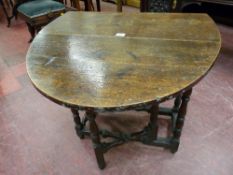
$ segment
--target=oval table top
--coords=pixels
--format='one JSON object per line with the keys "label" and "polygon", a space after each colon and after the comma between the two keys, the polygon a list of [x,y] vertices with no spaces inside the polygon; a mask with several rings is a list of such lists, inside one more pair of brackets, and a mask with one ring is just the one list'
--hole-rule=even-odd
{"label": "oval table top", "polygon": [[41,30],[34,40],[27,54],[26,64],[29,77],[36,88],[43,94],[54,101],[61,104],[82,107],[105,108],[125,107],[155,101],[159,102],[196,84],[210,69],[214,63],[219,52],[221,44],[221,40],[219,32],[215,24],[207,14],[158,13],[109,13],[86,12],[69,12],[55,20]]}

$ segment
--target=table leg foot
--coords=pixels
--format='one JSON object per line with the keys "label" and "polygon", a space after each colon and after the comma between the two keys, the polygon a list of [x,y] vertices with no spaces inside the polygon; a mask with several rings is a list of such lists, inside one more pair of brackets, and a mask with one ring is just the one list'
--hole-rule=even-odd
{"label": "table leg foot", "polygon": [[102,148],[101,147],[99,148],[94,148],[95,154],[97,160],[98,166],[100,169],[104,169],[106,165],[103,154]]}
{"label": "table leg foot", "polygon": [[95,153],[99,168],[102,169],[104,168],[106,164],[105,165],[104,154],[104,150],[100,141],[99,130],[97,125],[95,121],[96,114],[93,109],[89,108],[86,111],[86,115],[90,125],[90,134],[94,148]]}
{"label": "table leg foot", "polygon": [[170,144],[170,149],[171,153],[176,153],[178,151],[179,145],[179,140],[173,139],[172,139],[170,143],[171,145]]}

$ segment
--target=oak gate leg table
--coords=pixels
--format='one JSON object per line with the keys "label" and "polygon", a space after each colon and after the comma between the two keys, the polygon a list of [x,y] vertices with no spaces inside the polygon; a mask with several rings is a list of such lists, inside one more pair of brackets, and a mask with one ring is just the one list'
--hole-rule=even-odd
{"label": "oak gate leg table", "polygon": [[[92,140],[99,168],[105,168],[104,154],[108,149],[128,141],[139,141],[145,144],[167,148],[173,153],[177,151],[187,109],[187,105],[192,91],[192,87],[206,75],[213,65],[219,52],[221,44],[220,34],[215,24],[207,14],[186,14],[136,13],[135,14],[68,12],[43,28],[34,40],[27,54],[27,69],[30,79],[37,90],[52,101],[70,108],[73,113],[77,134],[81,139],[86,135],[90,135]],[[134,133],[116,133],[99,129],[95,120],[98,113],[109,111],[128,111],[126,110],[147,111],[151,119],[142,131]],[[157,137],[158,125],[158,115],[169,115],[172,125],[171,136],[163,138]],[[171,109],[158,106],[163,102],[175,98],[174,105]],[[114,138],[112,142],[102,142],[101,137],[110,137]],[[79,115],[80,110],[85,110],[85,117],[81,119]],[[89,130],[85,125],[89,121]]]}

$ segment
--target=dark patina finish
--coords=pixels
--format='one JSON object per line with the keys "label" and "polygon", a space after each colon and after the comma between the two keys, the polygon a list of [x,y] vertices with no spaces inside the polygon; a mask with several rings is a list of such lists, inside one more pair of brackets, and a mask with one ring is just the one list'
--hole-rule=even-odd
{"label": "dark patina finish", "polygon": [[[37,90],[54,102],[71,108],[76,126],[77,135],[82,139],[86,135],[91,135],[97,160],[100,168],[105,168],[105,163],[103,154],[110,148],[128,141],[139,141],[149,145],[161,146],[169,149],[173,152],[177,151],[189,99],[194,85],[204,77],[213,65],[219,52],[221,43],[219,31],[210,17],[204,14],[193,14],[137,13],[131,14],[109,13],[98,13],[70,12],[57,19],[47,26],[37,35],[30,48],[27,55],[27,69],[29,76]],[[147,111],[151,119],[142,131],[135,133],[114,133],[104,130],[99,130],[95,120],[98,113],[109,111],[124,111],[127,110]],[[158,127],[157,122],[158,114],[169,116],[172,122],[171,136],[165,138],[157,138]],[[171,109],[159,107],[160,102],[176,97],[174,105]],[[111,137],[115,139],[111,142],[101,142],[101,137]],[[79,115],[79,110],[85,110],[85,117],[81,119]],[[89,130],[84,126],[89,122]]]}
{"label": "dark patina finish", "polygon": [[[220,5],[224,5],[233,6],[233,0],[140,0],[140,11],[143,12],[182,12],[185,7],[192,5],[197,5],[199,6],[203,4],[203,3]],[[117,11],[120,12],[122,11],[123,0],[117,0]]]}

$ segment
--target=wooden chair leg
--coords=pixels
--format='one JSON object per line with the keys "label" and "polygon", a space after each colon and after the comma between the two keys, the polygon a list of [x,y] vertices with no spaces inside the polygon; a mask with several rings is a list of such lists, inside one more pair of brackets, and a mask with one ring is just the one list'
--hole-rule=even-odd
{"label": "wooden chair leg", "polygon": [[37,27],[33,27],[35,28],[35,32],[38,33],[39,33],[42,28],[42,26],[35,26]]}
{"label": "wooden chair leg", "polygon": [[9,2],[8,1],[4,1],[5,4],[7,8],[10,8]]}
{"label": "wooden chair leg", "polygon": [[97,10],[98,11],[100,12],[101,10],[100,0],[96,0]]}
{"label": "wooden chair leg", "polygon": [[92,2],[92,0],[84,0],[85,11],[94,11],[94,6]]}
{"label": "wooden chair leg", "polygon": [[94,4],[93,4],[92,0],[88,0],[88,11],[95,11]]}
{"label": "wooden chair leg", "polygon": [[89,7],[88,2],[88,0],[84,0],[84,3],[85,9],[83,10],[88,11],[89,10],[88,5]]}
{"label": "wooden chair leg", "polygon": [[10,27],[11,19],[8,15],[8,13],[3,2],[3,1],[0,0],[0,6],[2,6],[3,11],[6,17],[8,23],[7,27]]}
{"label": "wooden chair leg", "polygon": [[81,11],[80,0],[73,0],[72,3],[74,7],[75,8],[79,11]]}
{"label": "wooden chair leg", "polygon": [[13,0],[9,0],[11,7],[12,9],[14,6],[14,5],[12,1]]}
{"label": "wooden chair leg", "polygon": [[122,12],[122,4],[123,6],[122,0],[118,0],[116,1],[117,7],[117,12]]}
{"label": "wooden chair leg", "polygon": [[28,32],[29,31],[31,35],[31,40],[30,38],[29,43],[32,42],[35,36],[35,32],[36,32],[34,27],[29,23],[26,22],[28,28]]}

